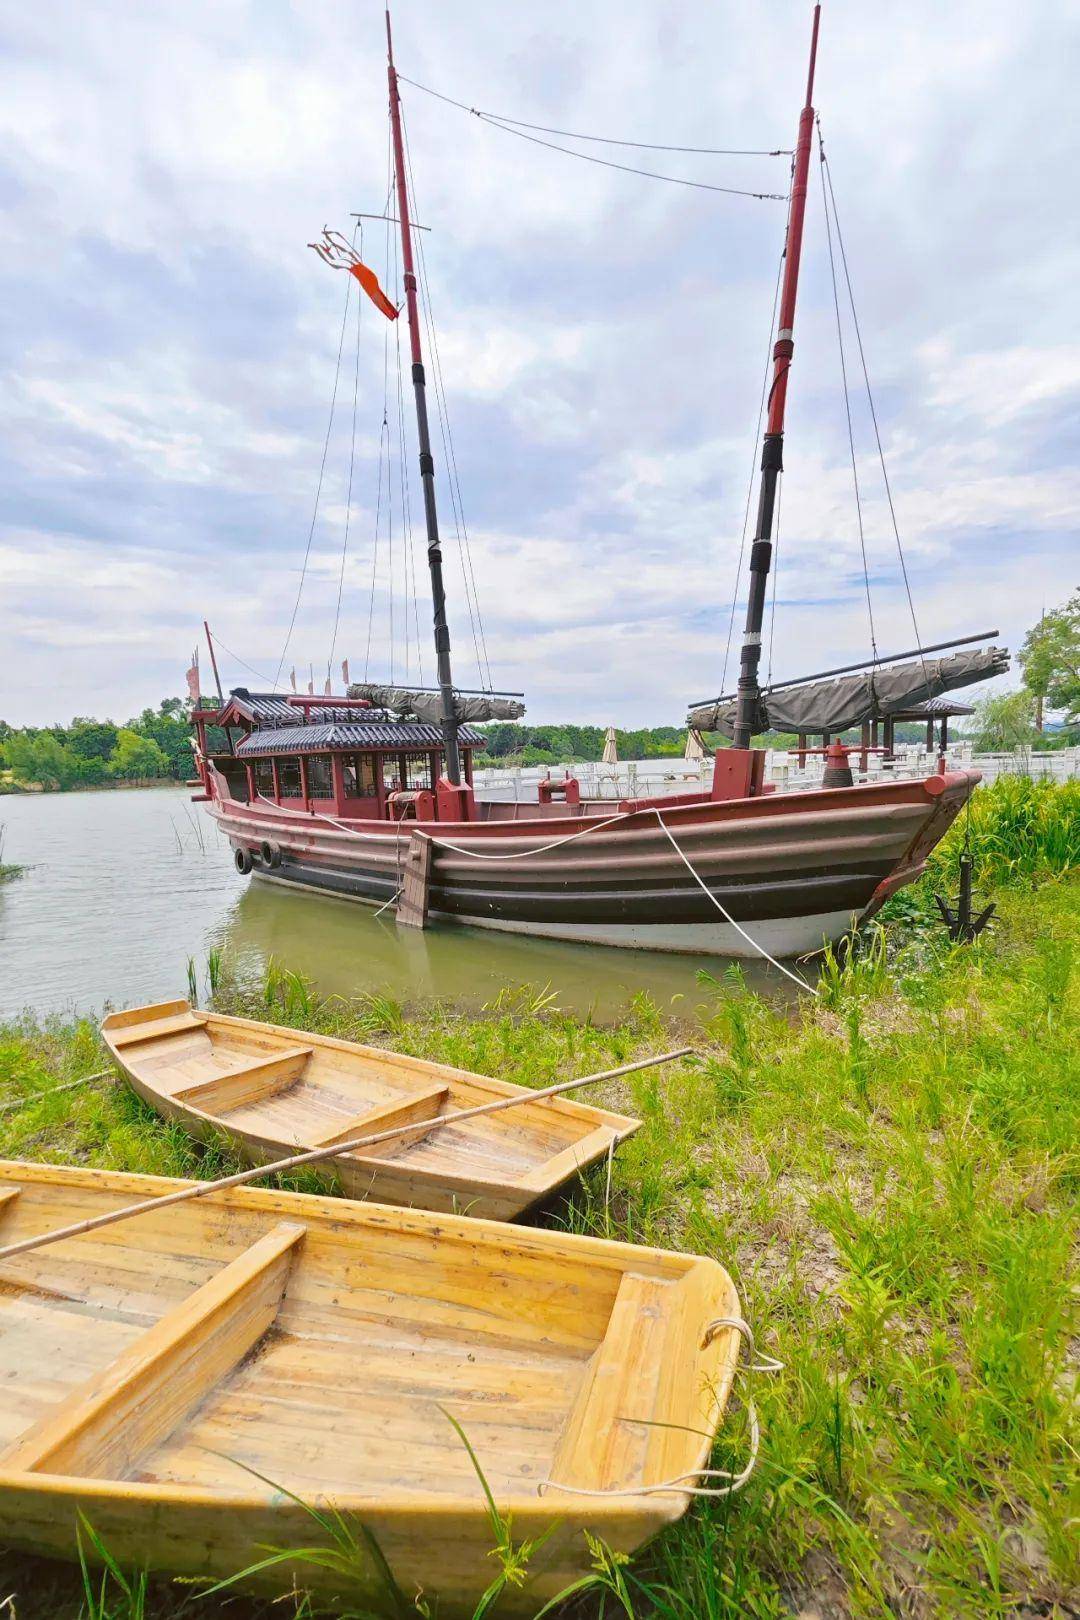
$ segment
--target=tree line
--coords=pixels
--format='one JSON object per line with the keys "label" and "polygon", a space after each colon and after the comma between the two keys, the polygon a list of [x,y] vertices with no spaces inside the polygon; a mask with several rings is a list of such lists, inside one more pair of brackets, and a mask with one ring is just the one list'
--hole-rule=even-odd
{"label": "tree line", "polygon": [[180,698],[168,698],[122,725],[87,717],[77,717],[65,726],[14,728],[0,719],[0,789],[23,786],[35,786],[52,791],[125,782],[187,779],[192,773],[189,716],[190,705]]}

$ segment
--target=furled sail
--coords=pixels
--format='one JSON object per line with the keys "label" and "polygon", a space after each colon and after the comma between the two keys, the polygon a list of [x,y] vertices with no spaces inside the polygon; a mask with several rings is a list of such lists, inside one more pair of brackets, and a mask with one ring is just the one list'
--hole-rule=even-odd
{"label": "furled sail", "polygon": [[[992,647],[868,670],[835,679],[812,682],[761,693],[754,732],[773,730],[808,734],[827,733],[835,735],[851,727],[897,713],[943,693],[1004,673],[1010,667],[1008,649]],[[688,725],[733,736],[736,699],[722,699],[690,710]]]}
{"label": "furled sail", "polygon": [[[437,725],[442,719],[442,699],[438,692],[426,691],[362,682],[348,686],[348,697],[368,700],[375,707],[384,709],[400,718],[411,717]],[[465,722],[479,722],[520,719],[525,713],[525,705],[517,699],[486,695],[468,696],[455,693],[455,709],[458,720]]]}

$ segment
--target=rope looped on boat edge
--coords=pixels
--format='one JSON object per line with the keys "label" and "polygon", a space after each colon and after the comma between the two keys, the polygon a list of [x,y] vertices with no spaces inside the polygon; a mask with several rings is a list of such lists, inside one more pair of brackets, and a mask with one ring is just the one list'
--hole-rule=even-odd
{"label": "rope looped on boat edge", "polygon": [[[537,1494],[542,1495],[547,1488],[596,1499],[636,1497],[666,1493],[713,1499],[728,1498],[740,1491],[753,1475],[759,1458],[761,1433],[756,1404],[747,1396],[745,1403],[750,1440],[748,1459],[741,1470],[735,1471],[702,1467],[651,1485],[606,1489],[575,1486],[547,1478],[537,1484]],[[757,1351],[752,1330],[744,1319],[737,1317],[714,1318],[706,1327],[702,1343],[704,1349],[721,1329],[726,1328],[737,1332],[748,1347],[752,1359],[744,1366],[736,1366],[736,1373],[776,1373],[784,1369],[781,1361]],[[724,1485],[708,1486],[699,1483],[707,1479],[725,1480]]]}

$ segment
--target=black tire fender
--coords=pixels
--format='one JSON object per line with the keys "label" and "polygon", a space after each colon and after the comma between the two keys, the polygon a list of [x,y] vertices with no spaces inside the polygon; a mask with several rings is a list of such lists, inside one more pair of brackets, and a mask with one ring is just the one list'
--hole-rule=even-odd
{"label": "black tire fender", "polygon": [[282,853],[280,845],[270,840],[263,840],[260,846],[260,854],[263,865],[269,869],[275,870],[282,865]]}
{"label": "black tire fender", "polygon": [[237,872],[242,875],[249,875],[253,868],[253,862],[250,852],[245,848],[237,846],[234,851],[234,862]]}

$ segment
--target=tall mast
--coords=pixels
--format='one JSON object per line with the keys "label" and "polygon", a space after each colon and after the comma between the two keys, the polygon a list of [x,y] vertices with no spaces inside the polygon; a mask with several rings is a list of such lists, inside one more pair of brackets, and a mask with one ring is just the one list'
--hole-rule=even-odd
{"label": "tall mast", "polygon": [[777,339],[773,351],[773,374],[763,446],[757,524],[750,557],[748,604],[742,646],[733,746],[749,748],[760,695],[759,668],[767,579],[771,564],[774,510],[778,478],[781,471],[787,383],[794,347],[793,334],[814,114],[812,99],[820,14],[820,3],[814,8],[806,100],[800,118],[796,148]]}
{"label": "tall mast", "polygon": [[447,778],[455,785],[461,784],[458,724],[451,669],[449,635],[435,493],[434,470],[427,414],[425,372],[422,358],[421,337],[400,110],[397,76],[393,60],[390,14],[386,11],[389,97],[405,287],[419,447],[419,462],[424,501],[428,560],[433,601],[434,635],[442,713],[441,722]]}

